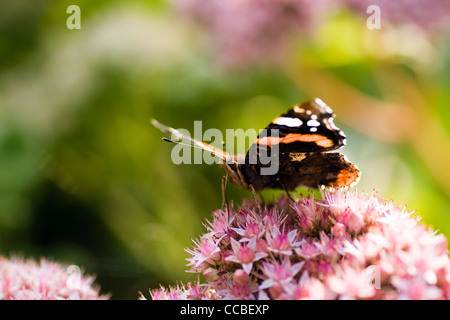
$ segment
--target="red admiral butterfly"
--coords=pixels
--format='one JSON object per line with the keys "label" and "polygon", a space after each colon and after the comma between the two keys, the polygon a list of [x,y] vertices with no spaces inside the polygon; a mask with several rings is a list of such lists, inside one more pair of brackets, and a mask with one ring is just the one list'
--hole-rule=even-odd
{"label": "red admiral butterfly", "polygon": [[[220,159],[220,164],[236,186],[246,189],[253,189],[257,191],[267,188],[293,190],[300,186],[312,188],[327,187],[333,188],[350,187],[357,183],[361,171],[342,154],[338,153],[327,153],[345,145],[346,138],[344,134],[333,122],[335,116],[332,109],[319,98],[297,105],[290,110],[273,120],[258,136],[245,155],[231,155],[209,144],[196,140],[181,133],[177,130],[163,125],[152,119],[153,125],[162,131],[182,139],[190,141],[193,145],[212,153]],[[270,174],[264,174],[263,170],[269,168],[269,162],[260,160],[269,153],[270,159],[275,162],[277,171]],[[175,142],[165,138],[163,139],[170,142]]]}

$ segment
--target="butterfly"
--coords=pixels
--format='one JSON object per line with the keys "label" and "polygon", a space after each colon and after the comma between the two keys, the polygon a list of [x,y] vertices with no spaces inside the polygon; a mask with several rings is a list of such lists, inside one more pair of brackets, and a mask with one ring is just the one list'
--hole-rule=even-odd
{"label": "butterfly", "polygon": [[[360,176],[360,170],[341,153],[329,152],[340,148],[346,144],[346,136],[334,123],[335,114],[332,109],[319,98],[296,105],[285,113],[274,119],[257,137],[245,154],[232,155],[207,143],[193,139],[177,130],[164,125],[153,119],[152,124],[164,133],[169,134],[180,140],[189,141],[191,145],[209,152],[219,158],[219,163],[225,171],[232,183],[241,188],[258,191],[268,188],[291,191],[300,186],[311,188],[348,188],[356,185]],[[172,139],[162,138],[167,141],[176,142]],[[277,170],[268,170],[273,168]]]}

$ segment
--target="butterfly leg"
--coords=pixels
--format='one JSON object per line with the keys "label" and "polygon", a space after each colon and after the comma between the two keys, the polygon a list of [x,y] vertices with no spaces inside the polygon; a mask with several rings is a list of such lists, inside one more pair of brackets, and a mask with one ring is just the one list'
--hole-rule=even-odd
{"label": "butterfly leg", "polygon": [[260,195],[260,194],[257,193],[252,184],[249,184],[249,188],[250,188],[254,197],[256,204],[258,208],[258,210],[261,214],[262,210],[261,207],[262,199]]}
{"label": "butterfly leg", "polygon": [[295,201],[293,197],[291,195],[289,191],[283,183],[282,185],[285,191],[288,196],[292,201],[293,202],[295,203]]}
{"label": "butterfly leg", "polygon": [[226,208],[227,212],[228,210],[228,202],[226,194],[226,189],[228,178],[228,174],[226,174],[222,179],[222,208]]}

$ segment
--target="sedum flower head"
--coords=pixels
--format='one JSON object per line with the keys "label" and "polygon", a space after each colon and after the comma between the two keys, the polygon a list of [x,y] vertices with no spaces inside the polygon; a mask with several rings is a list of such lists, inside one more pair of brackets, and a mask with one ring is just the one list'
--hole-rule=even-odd
{"label": "sedum flower head", "polygon": [[99,294],[99,288],[93,286],[94,277],[77,274],[81,271],[77,268],[68,267],[42,258],[39,263],[33,260],[25,260],[18,258],[7,259],[0,256],[0,300],[91,300],[108,299],[109,296]]}
{"label": "sedum flower head", "polygon": [[206,283],[151,290],[152,299],[448,299],[450,295],[450,261],[445,237],[426,228],[414,213],[389,201],[382,200],[375,194],[368,195],[342,191],[330,192],[324,191],[320,200],[311,196],[301,197],[294,202],[284,195],[272,203],[263,204],[247,201],[239,208],[225,208],[214,211],[212,220],[205,223],[207,232],[193,243],[193,248],[185,250],[189,253],[189,272],[203,274]]}

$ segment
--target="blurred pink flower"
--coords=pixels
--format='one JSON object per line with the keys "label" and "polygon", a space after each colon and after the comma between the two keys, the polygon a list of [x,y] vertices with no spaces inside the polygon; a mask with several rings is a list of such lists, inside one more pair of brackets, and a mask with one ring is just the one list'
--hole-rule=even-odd
{"label": "blurred pink flower", "polygon": [[152,299],[190,299],[195,298],[210,299],[450,299],[450,262],[445,235],[437,234],[419,222],[418,215],[392,202],[379,199],[375,193],[370,195],[341,191],[330,192],[324,191],[320,200],[311,196],[299,198],[294,202],[284,195],[273,203],[257,204],[251,200],[244,201],[240,208],[219,209],[213,213],[213,221],[206,226],[215,225],[214,221],[229,221],[220,233],[208,232],[199,241],[195,241],[193,250],[188,250],[190,272],[203,273],[206,283],[196,282],[197,288],[202,288],[200,293],[189,296],[193,286],[153,290]]}
{"label": "blurred pink flower", "polygon": [[357,268],[353,268],[347,265],[341,270],[337,270],[336,274],[331,275],[327,277],[326,282],[328,288],[342,299],[362,299],[375,297],[377,288],[369,281],[371,280],[369,270]]}
{"label": "blurred pink flower", "polygon": [[77,268],[73,269],[69,266],[64,266],[58,263],[42,259],[38,263],[33,260],[24,260],[20,258],[15,258],[7,259],[0,256],[0,299],[5,300],[91,300],[108,299],[109,295],[99,295],[99,288],[93,285],[94,277],[77,274],[81,271]]}
{"label": "blurred pink flower", "polygon": [[380,9],[382,21],[386,21],[395,24],[414,24],[428,31],[435,31],[442,28],[449,28],[450,10],[450,2],[447,0],[435,0],[431,1],[425,0],[348,0],[341,0],[343,5],[366,17],[370,16],[367,13],[367,8],[371,5],[377,5]]}
{"label": "blurred pink flower", "polygon": [[177,2],[179,11],[184,15],[200,23],[211,37],[217,46],[215,51],[221,63],[227,67],[243,66],[249,63],[268,61],[272,62],[282,58],[288,41],[298,34],[306,34],[310,32],[319,15],[325,11],[326,5],[331,3],[327,0],[317,0],[313,1],[303,0],[213,0],[204,1],[200,0],[183,0]]}
{"label": "blurred pink flower", "polygon": [[[289,55],[289,50],[296,48],[295,43],[308,41],[317,25],[340,9],[348,10],[362,16],[363,19],[368,19],[371,13],[367,13],[368,6],[375,5],[380,6],[382,27],[387,24],[396,25],[402,25],[409,24],[417,26],[427,31],[432,35],[439,31],[449,30],[450,22],[450,0],[435,0],[431,2],[426,0],[342,0],[338,1],[322,0],[222,0],[182,0],[177,2],[177,10],[183,16],[199,24],[206,35],[210,40],[214,49],[213,54],[219,64],[227,68],[243,67],[254,64],[271,64],[284,61]],[[361,27],[366,28],[364,23]]]}
{"label": "blurred pink flower", "polygon": [[318,300],[323,300],[328,299],[327,295],[327,290],[324,285],[322,281],[320,281],[316,278],[310,278],[308,273],[304,272],[297,283],[286,287],[286,291],[288,292],[288,296],[295,300],[305,299]]}

